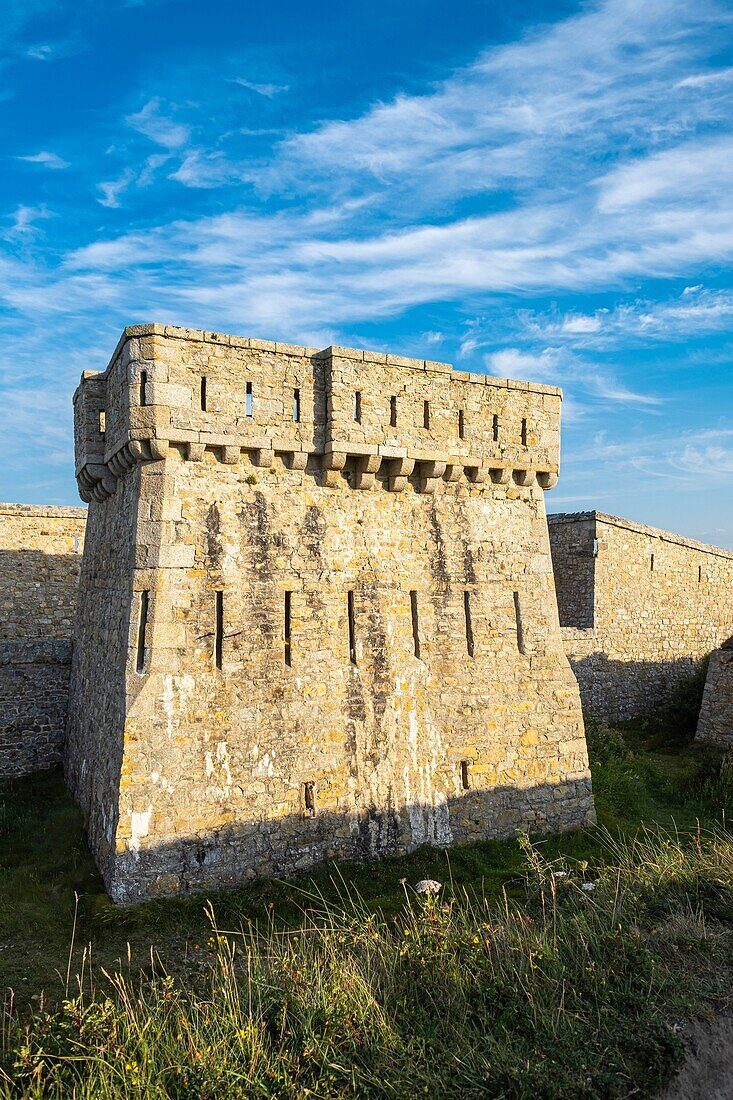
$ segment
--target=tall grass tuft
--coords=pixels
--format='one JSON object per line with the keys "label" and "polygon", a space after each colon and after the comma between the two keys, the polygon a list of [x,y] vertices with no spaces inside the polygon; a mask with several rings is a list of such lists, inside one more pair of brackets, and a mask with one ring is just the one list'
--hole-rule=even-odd
{"label": "tall grass tuft", "polygon": [[657,1094],[681,1059],[681,1047],[669,1024],[670,1015],[696,1003],[691,967],[729,953],[733,915],[733,836],[723,828],[684,836],[646,829],[630,840],[604,838],[613,859],[592,874],[584,861],[546,860],[540,848],[522,840],[526,864],[520,898],[493,901],[449,889],[423,900],[405,883],[405,902],[397,923],[375,914],[340,880],[335,900],[304,893],[299,927],[285,930],[272,922],[222,929],[210,907],[211,934],[203,959],[180,979],[166,973],[154,955],[144,978],[124,968],[112,973],[97,971],[90,961],[58,1011],[37,1010],[23,1020],[9,1007],[4,1018],[0,1095],[5,1097],[158,1098],[227,1100],[243,1097],[530,1097],[551,1100]]}

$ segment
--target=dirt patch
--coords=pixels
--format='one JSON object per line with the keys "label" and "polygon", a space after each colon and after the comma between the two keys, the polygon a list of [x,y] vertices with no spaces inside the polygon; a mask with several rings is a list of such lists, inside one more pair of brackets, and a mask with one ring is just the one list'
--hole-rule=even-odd
{"label": "dirt patch", "polygon": [[733,1017],[720,1017],[712,1022],[696,1021],[685,1026],[681,1035],[686,1048],[686,1058],[679,1076],[662,1100],[733,1100]]}

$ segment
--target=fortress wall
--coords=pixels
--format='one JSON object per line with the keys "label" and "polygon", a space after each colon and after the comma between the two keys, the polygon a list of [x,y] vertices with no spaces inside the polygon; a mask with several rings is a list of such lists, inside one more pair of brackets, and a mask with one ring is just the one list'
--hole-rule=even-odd
{"label": "fortress wall", "polygon": [[702,702],[696,734],[697,741],[708,742],[727,748],[733,747],[733,645],[729,644],[718,649],[711,655]]}
{"label": "fortress wall", "polygon": [[592,516],[563,516],[558,515],[548,517],[550,524],[550,541],[560,622],[561,627],[578,630],[586,630],[594,625],[595,604],[596,524]]}
{"label": "fortress wall", "polygon": [[[597,719],[615,721],[656,713],[666,703],[675,685],[692,673],[698,662],[733,634],[733,553],[599,512],[548,517],[556,577],[564,578],[557,588],[565,647],[579,682],[584,705]],[[587,616],[576,614],[586,598],[590,557],[594,551],[593,626],[587,627]]]}
{"label": "fortress wall", "polygon": [[[89,569],[101,575],[115,539],[134,555],[131,568],[117,555],[119,605],[105,622],[100,600],[80,606],[67,772],[88,817],[90,838],[111,893],[119,901],[228,885],[256,874],[293,871],[330,857],[357,858],[514,832],[520,826],[542,830],[569,828],[593,819],[592,801],[578,692],[560,642],[542,487],[557,475],[559,391],[455,373],[448,366],[344,349],[307,349],[153,327],[128,331],[106,375],[85,378],[76,397],[80,489],[105,520],[90,522]],[[91,697],[83,676],[112,639],[127,599],[126,653],[112,654]],[[105,402],[104,439],[98,439],[99,418],[84,412],[88,397]],[[117,786],[107,747],[120,748]],[[206,409],[201,408],[201,376],[206,376]],[[298,389],[300,420],[292,418]]]}
{"label": "fortress wall", "polygon": [[60,761],[66,715],[72,628],[87,509],[0,503],[0,776],[18,776]]}

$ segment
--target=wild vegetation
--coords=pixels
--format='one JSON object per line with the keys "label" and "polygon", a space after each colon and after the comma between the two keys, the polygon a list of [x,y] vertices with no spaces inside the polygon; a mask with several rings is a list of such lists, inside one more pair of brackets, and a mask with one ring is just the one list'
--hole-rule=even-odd
{"label": "wild vegetation", "polygon": [[[8,986],[2,1029],[0,1095],[9,1097],[148,1098],[493,1096],[551,1098],[657,1096],[682,1060],[676,1025],[690,1016],[731,1009],[733,964],[733,757],[694,747],[678,719],[663,718],[622,728],[590,727],[589,740],[601,828],[549,840],[488,842],[446,853],[428,850],[366,868],[340,865],[294,882],[262,882],[230,894],[116,910],[107,903],[84,847],[78,819],[56,775],[5,784],[1,797],[0,963]],[[418,896],[410,885],[427,876],[445,884],[436,896]]]}

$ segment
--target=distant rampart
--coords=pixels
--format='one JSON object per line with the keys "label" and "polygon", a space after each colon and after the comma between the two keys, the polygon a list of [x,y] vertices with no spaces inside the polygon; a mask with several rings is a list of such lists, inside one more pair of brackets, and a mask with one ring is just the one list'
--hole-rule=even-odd
{"label": "distant rampart", "polygon": [[690,674],[697,665],[733,633],[733,552],[599,512],[549,515],[548,522],[564,647],[578,680],[585,710],[600,720],[616,721],[655,713],[666,703],[675,685]]}
{"label": "distant rampart", "polygon": [[49,766],[61,759],[67,703],[72,629],[87,509],[0,503],[0,775],[18,775]]}

